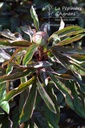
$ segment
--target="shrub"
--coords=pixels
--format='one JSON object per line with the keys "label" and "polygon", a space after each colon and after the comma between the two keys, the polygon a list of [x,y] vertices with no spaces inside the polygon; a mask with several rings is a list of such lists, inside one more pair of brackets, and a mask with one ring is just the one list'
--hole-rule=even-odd
{"label": "shrub", "polygon": [[[81,46],[76,42],[79,42],[81,38],[85,35],[85,30],[78,26],[69,26],[55,32],[49,37],[46,31],[41,31],[40,29],[38,17],[32,5],[30,10],[34,23],[35,29],[28,26],[21,27],[22,31],[28,35],[29,35],[29,39],[23,39],[20,33],[11,33],[11,31],[7,30],[0,32],[1,37],[0,40],[0,53],[1,51],[0,58],[1,63],[0,70],[0,105],[2,109],[0,110],[2,115],[1,122],[2,127],[9,127],[16,128],[20,126],[25,128],[29,127],[32,128],[36,127],[43,128],[59,128],[60,112],[60,108],[66,105],[76,112],[81,117],[85,118],[85,84],[84,80],[85,74],[85,52]],[[20,80],[20,84],[17,88],[15,83],[13,87],[14,80]],[[18,98],[18,103],[16,102],[16,98]],[[4,123],[5,120],[8,123]]]}

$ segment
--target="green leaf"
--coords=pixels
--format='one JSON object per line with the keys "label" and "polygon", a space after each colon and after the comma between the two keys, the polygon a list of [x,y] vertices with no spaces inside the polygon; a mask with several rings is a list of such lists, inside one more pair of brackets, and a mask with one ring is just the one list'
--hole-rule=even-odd
{"label": "green leaf", "polygon": [[[58,52],[53,50],[52,53],[53,51],[53,53],[56,58],[57,59],[58,59],[60,64],[67,69],[70,70],[76,74],[77,73],[81,75],[81,76],[85,76],[85,68],[79,64],[78,63],[77,61],[72,59],[73,58],[70,58],[66,55],[64,53],[64,55]],[[63,77],[64,77],[64,76],[63,75]],[[68,77],[69,79],[69,76]],[[74,79],[75,79],[75,78],[74,77]]]}
{"label": "green leaf", "polygon": [[61,46],[69,44],[79,40],[83,37],[85,36],[85,34],[79,34],[77,35],[72,37],[68,37],[61,41],[56,44],[57,46]]}
{"label": "green leaf", "polygon": [[77,90],[75,86],[75,83],[74,83],[70,81],[70,85],[68,84],[67,83],[67,87],[68,85],[71,90],[73,98],[74,99],[73,102],[75,112],[83,118],[85,118],[85,105],[82,100],[78,95],[79,92]]}
{"label": "green leaf", "polygon": [[8,76],[13,70],[13,66],[10,62],[7,66],[6,73]]}
{"label": "green leaf", "polygon": [[28,96],[29,90],[27,89],[20,94],[19,107],[19,113],[21,113],[23,106]]}
{"label": "green leaf", "polygon": [[45,116],[50,125],[52,125],[53,128],[60,128],[58,126],[60,118],[60,110],[57,97],[54,92],[55,91],[57,91],[55,89],[57,88],[53,88],[53,84],[54,85],[51,81],[48,86],[46,88],[47,93],[48,93],[55,105],[57,113],[56,114],[49,110],[45,104],[44,106]]}
{"label": "green leaf", "polygon": [[71,68],[69,69],[75,72],[76,74],[76,72],[82,76],[85,76],[85,68],[81,67],[83,66],[73,64],[69,64],[69,66],[67,67]]}
{"label": "green leaf", "polygon": [[57,120],[57,115],[56,114],[51,112],[47,107],[48,106],[44,106],[45,116],[48,122],[48,124],[52,125],[53,127],[54,128],[59,128],[57,121],[58,119]]}
{"label": "green leaf", "polygon": [[0,39],[0,45],[1,47],[5,46],[14,47],[18,46],[16,47],[30,47],[28,46],[32,43],[26,40],[22,40],[18,41],[20,40],[16,41],[13,41],[5,39]]}
{"label": "green leaf", "polygon": [[[49,41],[52,39],[56,39],[56,36],[53,36],[56,35],[59,36],[59,39],[60,37],[73,36],[73,35],[76,35],[85,32],[85,30],[82,28],[78,26],[67,26],[67,27],[65,27],[64,29],[58,31],[53,33],[53,34],[50,36]],[[55,38],[54,38],[55,37]]]}
{"label": "green leaf", "polygon": [[12,128],[17,128],[19,124],[18,122],[19,120],[19,111],[18,107],[16,107],[13,112],[12,114],[12,118],[13,124]]}
{"label": "green leaf", "polygon": [[33,113],[35,106],[35,104],[37,93],[36,85],[34,84],[33,84],[28,97],[26,100],[26,101],[22,109],[22,111],[20,117],[20,123],[27,121],[30,119]]}
{"label": "green leaf", "polygon": [[22,77],[31,75],[33,72],[29,71],[32,70],[30,67],[30,70],[28,68],[27,70],[25,69],[21,71],[17,72],[17,69],[16,72],[7,76],[8,75],[0,76],[0,83],[3,83],[7,81],[8,79],[10,81],[21,78]]}
{"label": "green leaf", "polygon": [[30,10],[31,16],[33,19],[35,27],[38,32],[39,29],[39,22],[38,17],[35,10],[33,6],[32,6]]}
{"label": "green leaf", "polygon": [[32,58],[34,54],[34,53],[37,49],[37,48],[36,44],[32,44],[28,49],[28,50],[23,60],[23,64],[25,65],[29,64],[28,63]]}
{"label": "green leaf", "polygon": [[40,82],[38,78],[37,88],[39,92],[40,95],[49,109],[51,111],[54,113],[56,113],[56,109],[54,104],[52,100],[49,96],[45,90],[43,86]]}
{"label": "green leaf", "polygon": [[0,83],[0,107],[8,114],[9,114],[10,108],[8,101],[3,101],[6,95],[6,83],[2,83],[1,85]]}
{"label": "green leaf", "polygon": [[70,109],[74,109],[73,103],[71,95],[71,90],[65,86],[62,82],[53,75],[49,74],[51,78],[56,85],[56,87],[60,90],[58,91],[62,92],[65,97],[66,103],[72,108]]}
{"label": "green leaf", "polygon": [[[85,53],[82,53],[78,52],[79,53],[68,54],[69,57],[76,61],[80,64],[83,64],[81,63],[85,62]],[[83,50],[81,51],[83,52]]]}
{"label": "green leaf", "polygon": [[4,102],[1,102],[0,106],[1,106],[3,110],[9,114],[10,108],[9,103],[6,101],[2,101]]}
{"label": "green leaf", "polygon": [[27,88],[34,82],[35,78],[34,76],[26,82],[19,85],[20,86],[8,92],[4,100],[5,101],[9,101],[9,100],[22,92]]}

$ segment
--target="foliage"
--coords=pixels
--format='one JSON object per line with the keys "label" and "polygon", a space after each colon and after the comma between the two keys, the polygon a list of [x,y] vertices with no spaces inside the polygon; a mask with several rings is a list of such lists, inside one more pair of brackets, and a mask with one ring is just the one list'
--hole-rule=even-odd
{"label": "foliage", "polygon": [[[31,11],[31,15],[33,19],[35,28],[28,26],[21,27],[22,31],[30,37],[27,40],[22,37],[20,33],[12,33],[11,31],[7,30],[0,32],[0,52],[1,50],[0,60],[1,64],[0,69],[0,95],[1,95],[0,99],[1,113],[3,116],[7,115],[6,121],[9,122],[5,124],[2,120],[1,125],[5,127],[11,127],[16,128],[20,126],[27,128],[27,127],[32,128],[36,127],[43,128],[59,128],[60,112],[60,108],[66,106],[66,105],[76,112],[81,117],[85,118],[85,84],[84,80],[85,74],[85,52],[80,45],[80,40],[85,34],[85,29],[78,26],[69,26],[55,32],[49,37],[46,31],[41,31],[39,23],[38,17],[33,6],[32,6],[30,10]],[[20,80],[19,86],[15,87],[12,85],[15,80]],[[18,97],[18,103],[14,100]],[[11,51],[7,50],[11,48]]]}

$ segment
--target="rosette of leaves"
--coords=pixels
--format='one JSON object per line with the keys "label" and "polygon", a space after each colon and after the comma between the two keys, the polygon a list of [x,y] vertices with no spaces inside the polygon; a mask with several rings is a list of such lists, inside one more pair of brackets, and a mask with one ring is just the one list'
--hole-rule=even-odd
{"label": "rosette of leaves", "polygon": [[[35,29],[28,26],[21,27],[22,31],[30,36],[28,40],[23,39],[20,33],[12,33],[8,30],[4,30],[3,32],[0,32],[1,37],[0,40],[0,45],[1,49],[0,58],[3,59],[3,63],[1,63],[0,70],[0,105],[3,110],[7,112],[12,123],[11,124],[13,128],[20,126],[25,128],[28,127],[32,128],[36,127],[47,128],[58,128],[60,117],[60,108],[66,105],[76,112],[79,115],[85,119],[85,84],[84,80],[85,76],[85,52],[82,47],[77,44],[84,35],[85,37],[85,30],[78,26],[69,26],[55,32],[49,37],[46,31],[42,31],[40,30],[38,17],[35,10],[32,5],[30,10],[34,23]],[[15,88],[10,89],[10,83],[18,79],[20,81],[20,85]],[[14,49],[14,50],[11,54],[7,50],[7,48]],[[18,95],[18,107],[15,101],[15,99]],[[7,125],[3,123],[2,125]],[[11,110],[11,115],[10,113]]]}

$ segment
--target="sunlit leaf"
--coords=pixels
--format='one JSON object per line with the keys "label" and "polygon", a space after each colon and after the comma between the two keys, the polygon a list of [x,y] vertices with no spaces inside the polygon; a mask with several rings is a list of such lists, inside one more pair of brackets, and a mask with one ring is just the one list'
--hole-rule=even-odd
{"label": "sunlit leaf", "polygon": [[73,37],[68,37],[65,39],[61,41],[56,44],[57,46],[61,46],[69,44],[79,40],[84,36],[85,36],[85,34],[79,34]]}
{"label": "sunlit leaf", "polygon": [[9,101],[9,100],[22,92],[27,88],[34,82],[35,78],[34,76],[26,82],[21,84],[16,88],[8,92],[4,100],[5,101]]}
{"label": "sunlit leaf", "polygon": [[39,22],[38,17],[35,10],[33,6],[32,6],[30,10],[31,16],[33,19],[35,27],[38,32],[39,29]]}
{"label": "sunlit leaf", "polygon": [[7,38],[15,41],[18,40],[23,40],[23,39],[20,33],[16,32],[18,33],[13,33],[8,29],[3,30],[1,33],[0,31],[0,35],[1,35]]}
{"label": "sunlit leaf", "polygon": [[61,16],[61,19],[59,29],[60,30],[64,28],[65,24]]}
{"label": "sunlit leaf", "polygon": [[11,63],[7,65],[6,74],[8,75],[12,72],[13,68],[13,65]]}
{"label": "sunlit leaf", "polygon": [[2,101],[4,102],[1,102],[0,106],[1,106],[3,110],[9,114],[10,110],[10,107],[8,102],[6,101]]}
{"label": "sunlit leaf", "polygon": [[0,49],[0,57],[1,57],[5,60],[9,60],[11,56],[7,53],[1,48]]}
{"label": "sunlit leaf", "polygon": [[[49,41],[53,38],[54,34],[58,36],[60,37],[58,38],[62,37],[64,37],[68,36],[66,37],[75,35],[85,32],[85,30],[82,28],[78,26],[68,26],[66,27],[65,28],[53,33],[50,37],[49,40]],[[56,39],[56,36],[55,37]]]}
{"label": "sunlit leaf", "polygon": [[29,47],[27,52],[23,60],[23,64],[25,65],[29,64],[28,63],[32,58],[34,54],[37,49],[37,48],[36,44],[34,44]]}
{"label": "sunlit leaf", "polygon": [[13,47],[30,47],[28,46],[32,43],[26,40],[14,41],[9,40],[5,39],[0,39],[0,45],[1,47],[4,46],[8,47],[6,46]]}

